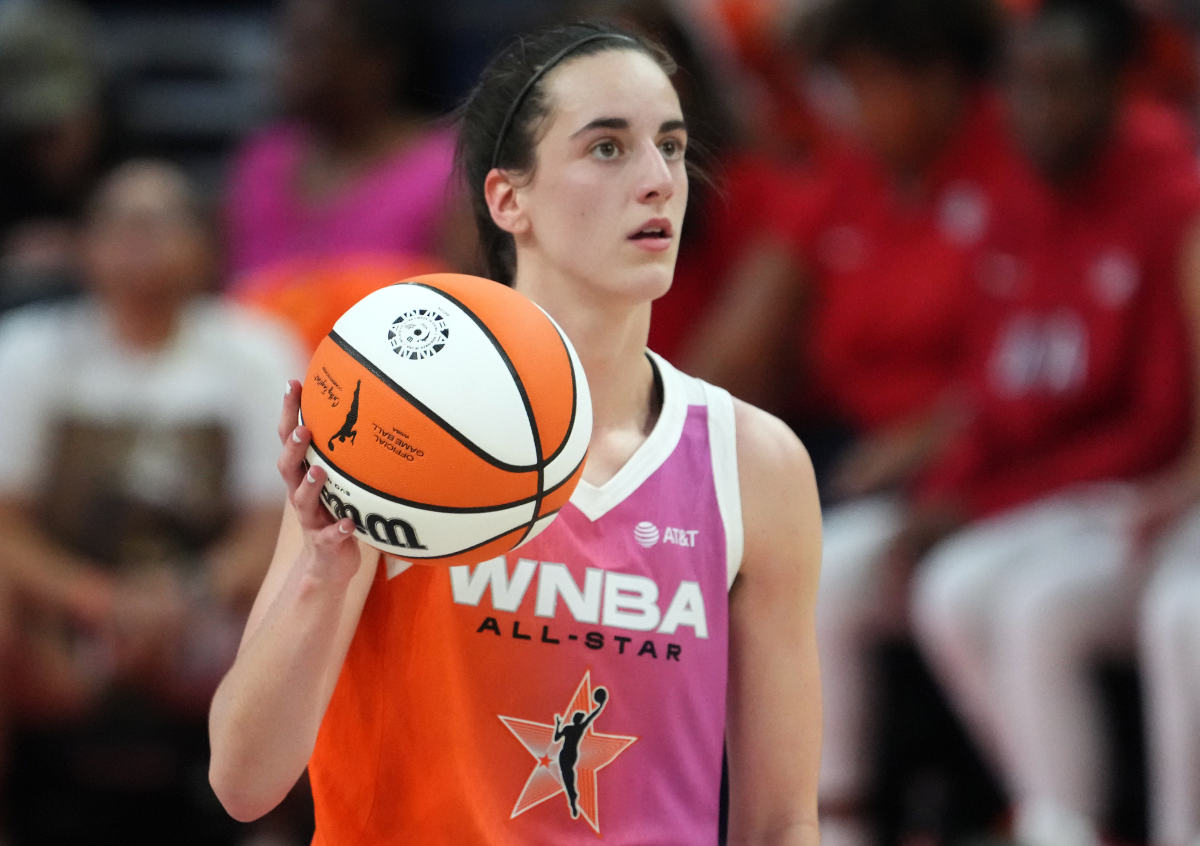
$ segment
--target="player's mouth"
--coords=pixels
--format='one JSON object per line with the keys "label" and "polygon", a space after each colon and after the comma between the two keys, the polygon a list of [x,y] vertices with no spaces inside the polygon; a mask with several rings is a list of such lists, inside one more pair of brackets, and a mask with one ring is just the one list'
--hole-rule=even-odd
{"label": "player's mouth", "polygon": [[663,251],[669,249],[673,240],[673,228],[670,220],[666,218],[656,218],[646,222],[636,230],[629,234],[627,238],[640,248],[652,251]]}

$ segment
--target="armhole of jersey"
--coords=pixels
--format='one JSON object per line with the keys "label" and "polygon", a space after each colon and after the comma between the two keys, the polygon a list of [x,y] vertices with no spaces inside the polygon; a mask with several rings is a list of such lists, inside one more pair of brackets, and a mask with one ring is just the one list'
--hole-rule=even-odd
{"label": "armhole of jersey", "polygon": [[724,526],[726,542],[727,588],[731,588],[740,569],[744,551],[744,534],[737,458],[735,422],[732,397],[724,390],[703,382],[706,399],[710,449],[717,502]]}

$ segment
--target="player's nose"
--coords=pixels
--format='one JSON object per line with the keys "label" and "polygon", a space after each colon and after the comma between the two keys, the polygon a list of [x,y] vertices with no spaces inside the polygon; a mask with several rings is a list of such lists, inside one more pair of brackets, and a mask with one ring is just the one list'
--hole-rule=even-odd
{"label": "player's nose", "polygon": [[655,140],[648,140],[643,146],[639,156],[637,191],[639,201],[644,202],[664,201],[673,196],[675,189],[673,175]]}

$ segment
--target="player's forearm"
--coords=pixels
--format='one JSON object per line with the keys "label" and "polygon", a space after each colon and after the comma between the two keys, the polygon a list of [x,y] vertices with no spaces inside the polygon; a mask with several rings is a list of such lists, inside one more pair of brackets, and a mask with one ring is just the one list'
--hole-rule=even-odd
{"label": "player's forearm", "polygon": [[284,798],[301,775],[311,755],[317,732],[346,653],[337,636],[349,585],[314,580],[298,565],[260,623],[245,641],[234,664],[215,693],[209,720],[211,746],[210,783],[227,811],[238,820],[250,820],[266,814]]}

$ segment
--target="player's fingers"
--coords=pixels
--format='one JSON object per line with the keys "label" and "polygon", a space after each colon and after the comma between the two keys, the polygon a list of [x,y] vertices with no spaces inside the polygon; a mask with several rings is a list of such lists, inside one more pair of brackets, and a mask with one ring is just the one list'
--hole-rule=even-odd
{"label": "player's fingers", "polygon": [[281,415],[277,431],[281,444],[285,443],[297,425],[300,403],[301,383],[297,380],[292,379],[287,381],[283,398]]}
{"label": "player's fingers", "polygon": [[312,544],[317,555],[329,560],[336,560],[343,553],[349,553],[354,544],[354,524],[348,517],[332,522],[320,530],[312,534]]}
{"label": "player's fingers", "polygon": [[302,479],[292,494],[292,502],[303,528],[309,530],[325,528],[334,521],[332,517],[320,502],[320,491],[326,479],[324,470],[319,467],[310,467],[303,475]]}
{"label": "player's fingers", "polygon": [[283,447],[277,461],[277,468],[286,485],[289,492],[293,492],[301,485],[305,470],[304,461],[306,452],[311,436],[309,430],[302,426],[294,426],[287,436],[283,441]]}

